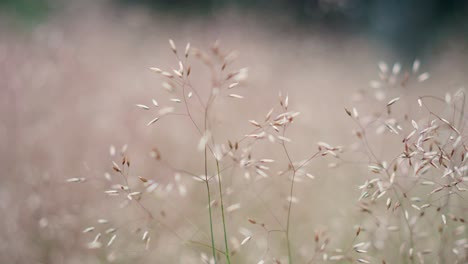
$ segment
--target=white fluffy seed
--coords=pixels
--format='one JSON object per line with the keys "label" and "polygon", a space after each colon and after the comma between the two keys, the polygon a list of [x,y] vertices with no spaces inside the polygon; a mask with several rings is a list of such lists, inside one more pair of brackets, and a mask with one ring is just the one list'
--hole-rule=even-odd
{"label": "white fluffy seed", "polygon": [[429,80],[430,74],[426,72],[424,73],[423,73],[420,75],[419,75],[417,79],[418,79],[418,82],[422,82],[427,80],[428,78]]}

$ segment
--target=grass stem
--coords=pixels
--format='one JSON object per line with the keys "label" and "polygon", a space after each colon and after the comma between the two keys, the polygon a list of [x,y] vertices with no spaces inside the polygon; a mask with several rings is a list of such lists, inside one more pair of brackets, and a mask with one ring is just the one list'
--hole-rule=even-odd
{"label": "grass stem", "polygon": [[222,217],[223,229],[224,235],[225,249],[226,255],[225,253],[227,263],[229,264],[231,263],[227,236],[227,231],[225,218],[224,207],[222,191],[222,187],[220,171],[219,162],[220,161],[216,160],[217,172],[218,176],[218,180],[220,199],[221,209]]}

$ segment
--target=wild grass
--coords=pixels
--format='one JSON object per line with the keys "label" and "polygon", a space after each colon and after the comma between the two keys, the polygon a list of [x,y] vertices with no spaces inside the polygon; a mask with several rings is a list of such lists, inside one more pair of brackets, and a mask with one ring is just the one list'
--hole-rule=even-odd
{"label": "wild grass", "polygon": [[[31,35],[6,34],[0,45],[2,112],[11,113],[0,129],[7,151],[2,156],[4,175],[0,189],[0,207],[3,223],[0,227],[0,260],[7,263],[350,263],[466,263],[466,128],[465,91],[458,86],[466,82],[465,64],[457,63],[456,56],[435,59],[430,70],[426,63],[396,64],[375,63],[380,58],[398,57],[373,50],[358,39],[346,39],[348,52],[325,36],[289,40],[291,35],[269,35],[265,29],[253,29],[245,22],[243,31],[228,22],[229,16],[220,17],[214,29],[200,30],[204,23],[184,27],[183,21],[160,21],[157,26],[137,15],[104,20],[98,11],[95,16],[72,24],[58,20],[38,29]],[[216,39],[216,28],[224,41],[210,46],[205,39]],[[191,45],[186,45],[186,35],[195,36]],[[171,35],[176,41],[161,41]],[[229,48],[240,48],[238,53]]]}
{"label": "wild grass", "polygon": [[[405,89],[429,79],[429,73],[420,71],[420,62],[416,59],[410,71],[402,71],[401,64],[394,64],[391,69],[383,62],[379,63],[379,80],[370,82],[370,88],[359,92],[356,105],[344,111],[355,124],[356,144],[347,147],[336,146],[320,141],[311,155],[298,159],[293,157],[288,148],[291,141],[287,132],[301,114],[290,109],[289,96],[279,95],[278,103],[260,120],[248,120],[253,129],[236,138],[221,142],[216,131],[215,102],[221,99],[225,103],[245,98],[240,94],[247,76],[247,69],[231,69],[235,53],[222,51],[217,41],[208,53],[187,44],[182,58],[179,54],[174,41],[169,40],[170,47],[175,57],[177,68],[170,70],[150,68],[163,79],[163,86],[170,95],[169,105],[165,107],[152,98],[152,106],[137,104],[138,109],[156,112],[146,126],[164,129],[163,121],[168,118],[184,117],[178,121],[191,123],[198,138],[198,155],[203,156],[203,163],[193,170],[171,167],[170,162],[162,159],[159,150],[153,148],[152,157],[175,173],[175,183],[181,197],[190,196],[191,188],[185,187],[185,181],[204,182],[207,200],[205,206],[196,210],[207,213],[208,231],[187,219],[196,230],[185,239],[165,223],[164,217],[153,217],[150,207],[155,192],[161,190],[156,179],[139,178],[140,182],[131,187],[128,178],[132,177],[128,172],[130,165],[126,152],[122,151],[122,169],[113,161],[113,170],[122,176],[123,181],[110,187],[106,193],[116,197],[127,206],[138,205],[148,216],[147,221],[135,231],[145,230],[142,239],[147,250],[151,250],[150,239],[166,229],[180,240],[180,247],[190,247],[193,252],[201,252],[200,261],[208,263],[302,263],[341,262],[376,263],[425,263],[435,259],[439,263],[462,263],[467,260],[467,242],[465,237],[467,160],[465,101],[465,91],[461,89],[442,98],[426,95],[413,98],[405,94]],[[315,211],[305,205],[296,205],[301,198],[295,195],[295,184],[314,178],[308,166],[314,159],[332,157],[329,168],[356,165],[364,168],[365,181],[358,187],[361,193],[356,199],[360,214],[337,221],[355,226],[354,234],[337,239],[318,229],[312,239],[316,247],[299,255],[299,245],[295,242],[292,230],[297,228],[292,217],[298,211]],[[232,220],[227,214],[249,215],[253,211],[241,203],[228,204],[224,196],[229,195],[231,201],[242,197],[247,186],[262,183],[266,189],[274,177],[287,178],[290,184],[280,186],[286,194],[284,206],[285,213],[281,213],[281,205],[273,208],[258,196],[259,203],[267,209],[266,215],[245,218],[243,224]],[[199,60],[209,76],[209,93],[207,98],[191,83],[192,59]],[[264,144],[279,145],[280,160],[257,156],[254,150]],[[257,240],[260,235],[242,225],[259,225],[266,233],[266,242],[258,242],[254,251],[244,256],[244,248]],[[357,106],[366,100],[365,105],[375,105],[370,114],[361,114]],[[88,245],[91,249],[102,248],[101,232]],[[270,217],[276,222],[274,229],[256,219]],[[241,242],[231,235],[235,229],[243,230],[244,236]],[[205,239],[192,239],[198,232],[209,232]],[[162,192],[167,195],[175,191],[171,182]],[[107,242],[108,248],[119,236],[117,231]],[[275,248],[269,236],[277,232]],[[84,182],[79,178],[70,178],[71,184]],[[384,153],[378,155],[375,145],[383,148]],[[93,232],[95,227],[87,227],[84,232]],[[159,227],[150,231],[152,223],[157,223]],[[159,201],[173,203],[169,197]],[[217,208],[221,217],[214,217]],[[242,183],[235,178],[244,178]],[[185,212],[179,212],[182,219]],[[221,226],[221,233],[215,232]],[[172,256],[174,262],[178,257]]]}

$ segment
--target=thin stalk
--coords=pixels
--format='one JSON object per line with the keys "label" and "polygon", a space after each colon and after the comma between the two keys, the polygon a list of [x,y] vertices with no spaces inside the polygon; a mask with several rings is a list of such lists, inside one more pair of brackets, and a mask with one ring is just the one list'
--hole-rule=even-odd
{"label": "thin stalk", "polygon": [[290,231],[290,220],[292,204],[292,200],[294,188],[294,184],[295,172],[296,172],[294,169],[293,173],[292,182],[290,188],[290,200],[288,206],[287,222],[286,227],[286,236],[287,242],[288,256],[289,264],[292,264],[292,256],[290,239],[289,235],[290,235],[289,229]]}
{"label": "thin stalk", "polygon": [[[289,264],[293,264],[292,257],[292,252],[290,240],[290,221],[292,205],[292,199],[294,191],[294,182],[296,174],[296,168],[295,168],[291,158],[284,142],[283,141],[282,145],[286,155],[289,162],[290,168],[291,168],[293,173],[292,176],[292,181],[290,187],[290,192],[287,217],[286,230],[286,235],[288,254],[288,258]],[[286,129],[286,127],[283,131],[283,136],[285,135]]]}
{"label": "thin stalk", "polygon": [[[211,196],[209,187],[208,168],[207,146],[205,143],[204,152],[204,159],[205,177],[205,181],[207,189],[208,197],[209,219],[210,217],[210,230],[211,236],[212,252],[215,264],[216,264],[216,253],[214,244],[215,244],[213,228],[212,212],[211,203]],[[207,122],[210,100],[212,97],[210,94],[210,98],[205,109],[204,118],[204,133],[206,133],[207,129]]]}
{"label": "thin stalk", "polygon": [[228,243],[227,236],[226,223],[225,218],[224,207],[222,191],[222,186],[220,172],[219,162],[220,161],[216,160],[217,172],[218,176],[218,180],[220,199],[221,208],[222,218],[223,228],[224,234],[225,250],[226,254],[225,254],[227,262],[229,264],[231,263],[230,258],[229,248]]}
{"label": "thin stalk", "polygon": [[205,181],[206,185],[208,202],[209,216],[210,229],[211,241],[212,255],[213,253],[214,263],[216,264],[216,257],[215,244],[213,228],[212,212],[211,203],[211,197],[208,179],[207,170],[207,150],[205,146],[204,150],[205,170]]}

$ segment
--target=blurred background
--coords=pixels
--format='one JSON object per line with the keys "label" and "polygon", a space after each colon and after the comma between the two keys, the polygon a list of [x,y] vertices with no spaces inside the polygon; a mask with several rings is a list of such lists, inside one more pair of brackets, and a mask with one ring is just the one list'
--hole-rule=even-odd
{"label": "blurred background", "polygon": [[[177,67],[177,61],[171,53],[168,43],[170,37],[181,49],[188,42],[201,49],[207,49],[218,39],[225,50],[237,50],[240,55],[234,67],[249,67],[249,80],[239,92],[247,98],[236,103],[224,102],[219,108],[227,114],[216,116],[223,138],[233,138],[249,131],[248,119],[262,118],[277,101],[278,90],[289,93],[292,108],[302,113],[290,135],[294,140],[290,149],[295,157],[306,157],[320,140],[336,145],[350,145],[353,141],[353,125],[343,113],[343,107],[351,105],[354,92],[367,89],[369,81],[378,78],[377,62],[386,61],[389,65],[398,62],[408,70],[415,59],[421,59],[423,71],[431,72],[430,82],[415,85],[406,93],[444,95],[468,84],[468,2],[461,0],[392,1],[344,0],[117,0],[83,1],[34,0],[0,0],[0,163],[3,172],[0,179],[0,263],[103,263],[115,261],[111,251],[91,251],[85,247],[92,236],[85,237],[81,231],[101,218],[122,220],[130,217],[129,211],[122,215],[114,201],[102,195],[108,184],[104,176],[111,168],[110,146],[122,147],[127,144],[135,175],[143,175],[163,184],[173,180],[173,174],[161,168],[147,155],[155,145],[173,165],[202,173],[198,165],[201,160],[195,148],[199,139],[195,133],[190,133],[190,124],[180,125],[177,119],[158,123],[159,127],[146,128],[146,124],[153,116],[136,108],[134,104],[150,104],[152,97],[167,103],[168,97],[161,88],[161,78],[149,71],[149,67]],[[350,170],[337,168],[332,174],[327,170],[328,162],[317,162],[311,172],[318,175],[314,184],[298,189],[298,196],[306,200],[306,207],[317,208],[311,213],[297,214],[298,224],[313,235],[313,229],[322,225],[341,226],[332,220],[352,211],[357,192],[345,188],[356,183]],[[177,242],[168,234],[155,239],[152,255],[137,247],[118,264],[134,260],[145,263],[160,257],[162,263],[191,263],[187,260],[172,259],[179,251],[166,249]],[[165,205],[155,205],[154,212],[166,212],[168,219],[177,219],[183,213],[206,231],[205,213],[197,216],[196,208],[204,209],[204,195],[195,195],[195,204],[188,203],[178,196],[172,203],[179,211]],[[274,190],[266,194],[264,198],[288,195],[280,186],[284,181],[279,180]],[[88,180],[82,184],[70,185],[65,179],[82,176]],[[202,83],[207,74],[194,68],[193,74]],[[336,197],[331,201],[325,195],[336,188]],[[189,193],[203,192],[201,187],[190,187]],[[298,245],[307,239],[298,236]],[[333,204],[343,204],[341,209],[334,208]],[[258,152],[268,153],[267,147]]]}

